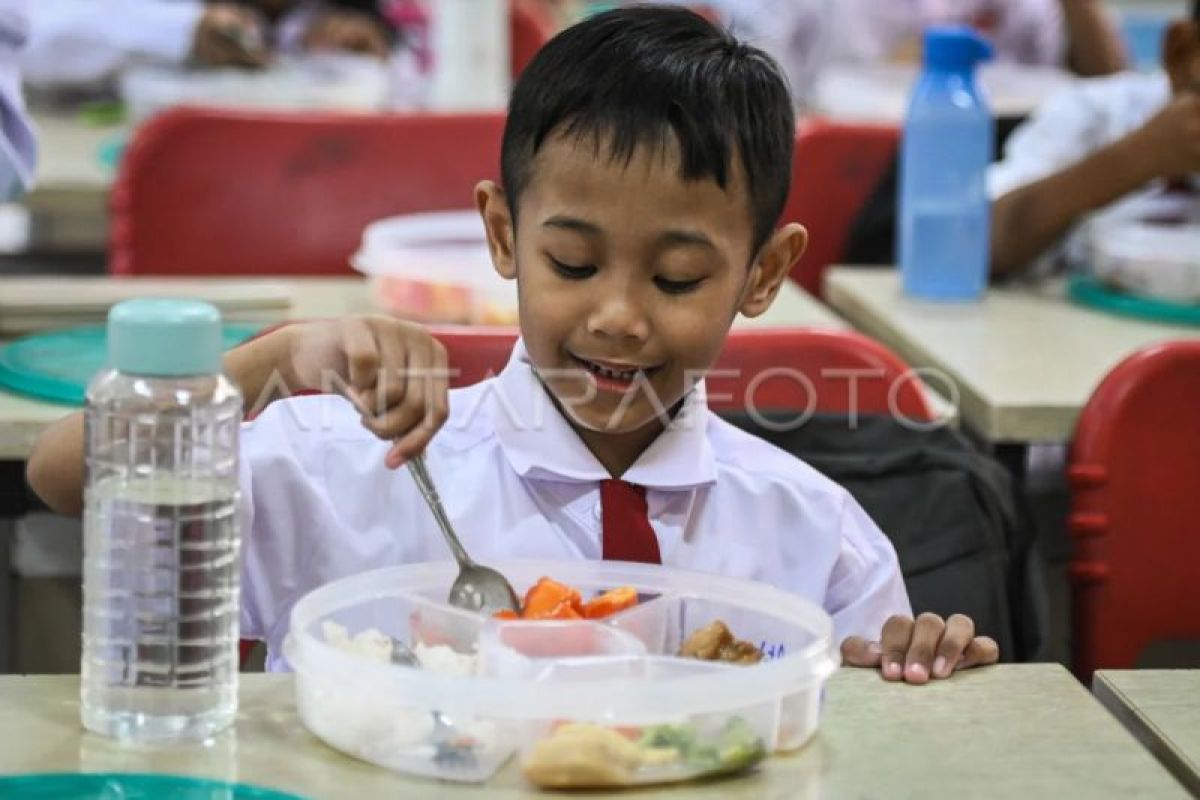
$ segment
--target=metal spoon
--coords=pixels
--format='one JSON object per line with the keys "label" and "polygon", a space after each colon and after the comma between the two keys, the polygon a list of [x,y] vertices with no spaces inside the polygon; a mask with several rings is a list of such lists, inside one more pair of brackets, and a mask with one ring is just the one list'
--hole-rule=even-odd
{"label": "metal spoon", "polygon": [[512,586],[502,574],[491,568],[474,563],[465,551],[451,525],[426,467],[423,456],[419,455],[408,461],[409,470],[436,520],[459,566],[459,573],[450,590],[448,601],[450,605],[472,611],[519,610],[519,600]]}

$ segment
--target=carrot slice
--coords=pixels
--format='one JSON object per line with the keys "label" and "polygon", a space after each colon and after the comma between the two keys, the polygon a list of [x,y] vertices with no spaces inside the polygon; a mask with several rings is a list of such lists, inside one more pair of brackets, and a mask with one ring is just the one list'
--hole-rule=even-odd
{"label": "carrot slice", "polygon": [[583,617],[590,619],[597,619],[609,616],[617,612],[631,607],[637,604],[638,600],[637,590],[631,586],[622,586],[608,591],[594,598],[586,603],[583,608]]}
{"label": "carrot slice", "polygon": [[560,605],[565,604],[576,612],[576,616],[582,616],[582,598],[576,589],[543,576],[526,594],[523,605],[522,618],[531,619],[547,618],[550,613],[563,613],[555,611]]}
{"label": "carrot slice", "polygon": [[520,619],[519,614],[515,611],[507,609],[503,609],[495,612],[492,616],[497,619],[512,620]]}

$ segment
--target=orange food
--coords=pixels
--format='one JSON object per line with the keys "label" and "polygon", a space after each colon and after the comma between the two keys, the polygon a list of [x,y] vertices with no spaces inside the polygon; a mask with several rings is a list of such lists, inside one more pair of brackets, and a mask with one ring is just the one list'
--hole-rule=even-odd
{"label": "orange food", "polygon": [[519,614],[515,611],[507,609],[503,609],[495,612],[492,616],[498,619],[515,620],[520,618]]}
{"label": "orange food", "polygon": [[609,616],[613,614],[636,605],[638,601],[637,590],[630,586],[623,586],[608,591],[587,602],[583,607],[583,617],[590,619],[597,619]]}
{"label": "orange food", "polygon": [[[521,615],[522,619],[541,619],[552,618],[559,619],[582,618],[583,607],[581,595],[576,589],[543,576],[526,594]],[[566,616],[567,609],[574,611],[574,616]]]}

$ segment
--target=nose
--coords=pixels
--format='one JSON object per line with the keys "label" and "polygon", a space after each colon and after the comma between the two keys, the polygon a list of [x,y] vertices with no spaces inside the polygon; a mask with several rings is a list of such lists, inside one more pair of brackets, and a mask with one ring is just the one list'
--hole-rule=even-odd
{"label": "nose", "polygon": [[605,338],[645,341],[649,336],[651,325],[643,303],[637,292],[636,287],[625,281],[615,281],[597,288],[596,300],[587,318],[587,329],[590,334]]}

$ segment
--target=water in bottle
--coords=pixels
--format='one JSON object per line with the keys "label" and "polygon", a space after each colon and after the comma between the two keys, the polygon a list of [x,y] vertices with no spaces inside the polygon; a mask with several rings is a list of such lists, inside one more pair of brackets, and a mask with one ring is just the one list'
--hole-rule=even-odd
{"label": "water in bottle", "polygon": [[990,213],[985,181],[994,146],[994,121],[975,79],[976,64],[990,56],[990,46],[969,28],[935,27],[926,30],[923,70],[913,94],[905,123],[901,148],[898,257],[905,293],[924,299],[954,301],[977,299],[983,292],[988,274]]}
{"label": "water in bottle", "polygon": [[208,303],[146,298],[114,305],[108,320],[109,367],[89,384],[85,419],[84,610],[81,703],[82,722],[87,729],[115,738],[143,742],[203,739],[231,724],[237,708],[237,649],[239,601],[239,552],[237,444],[243,404],[239,390],[221,372],[222,335],[219,312]]}

